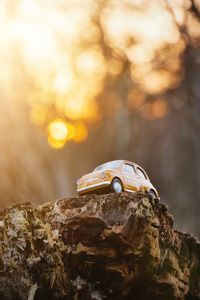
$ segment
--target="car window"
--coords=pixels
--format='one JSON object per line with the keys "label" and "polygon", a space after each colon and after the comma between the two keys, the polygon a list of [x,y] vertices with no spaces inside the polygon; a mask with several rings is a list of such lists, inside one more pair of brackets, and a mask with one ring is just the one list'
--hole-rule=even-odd
{"label": "car window", "polygon": [[138,174],[141,178],[147,179],[147,178],[144,172],[139,168],[137,168]]}
{"label": "car window", "polygon": [[96,168],[95,167],[95,171],[98,171],[108,169],[115,169],[119,167],[119,161],[111,161],[113,162],[109,162],[101,165]]}
{"label": "car window", "polygon": [[127,173],[131,175],[134,175],[135,174],[135,170],[134,170],[133,166],[132,166],[128,164],[123,164],[122,168],[123,172]]}

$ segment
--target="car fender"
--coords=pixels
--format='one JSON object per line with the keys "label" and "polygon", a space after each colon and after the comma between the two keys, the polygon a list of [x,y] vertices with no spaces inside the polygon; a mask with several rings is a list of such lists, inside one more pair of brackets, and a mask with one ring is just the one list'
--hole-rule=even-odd
{"label": "car fender", "polygon": [[123,178],[123,176],[118,173],[120,172],[113,170],[108,170],[104,173],[106,173],[110,175],[109,178],[110,183],[112,183],[113,179],[115,178],[119,179],[122,183],[122,185],[124,185]]}

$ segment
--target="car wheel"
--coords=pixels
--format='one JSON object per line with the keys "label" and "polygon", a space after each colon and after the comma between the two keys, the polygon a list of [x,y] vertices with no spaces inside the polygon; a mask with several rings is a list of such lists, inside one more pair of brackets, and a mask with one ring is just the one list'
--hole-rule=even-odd
{"label": "car wheel", "polygon": [[149,191],[149,196],[151,200],[153,200],[157,199],[157,197],[156,193],[152,190]]}
{"label": "car wheel", "polygon": [[116,179],[113,179],[111,186],[112,191],[116,193],[120,193],[123,192],[123,187],[121,181],[119,179],[115,178]]}

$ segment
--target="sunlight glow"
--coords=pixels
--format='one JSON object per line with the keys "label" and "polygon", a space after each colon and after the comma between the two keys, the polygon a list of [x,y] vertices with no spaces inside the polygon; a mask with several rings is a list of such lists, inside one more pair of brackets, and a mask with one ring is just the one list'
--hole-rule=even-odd
{"label": "sunlight glow", "polygon": [[85,119],[92,120],[96,118],[98,114],[98,108],[96,102],[90,99],[87,100],[83,98],[79,97],[75,98],[71,98],[65,101],[65,115],[69,118],[73,120]]}
{"label": "sunlight glow", "polygon": [[49,124],[48,128],[48,132],[51,137],[56,140],[66,140],[68,135],[68,127],[66,123],[62,120],[60,119],[56,119]]}
{"label": "sunlight glow", "polygon": [[[120,89],[114,92],[105,90],[113,89],[112,85],[121,74],[129,76],[131,91],[125,101],[128,109],[140,111],[143,106],[143,115],[150,111],[154,118],[161,118],[165,116],[168,110],[166,102],[158,99],[155,103],[145,103],[146,99],[145,95],[160,96],[168,90],[176,87],[182,78],[181,56],[186,46],[185,38],[181,37],[177,24],[182,24],[189,4],[189,0],[168,0],[170,9],[166,9],[165,1],[112,0],[103,2],[90,0],[78,1],[62,1],[20,0],[15,2],[2,0],[0,4],[0,36],[1,40],[0,59],[1,72],[0,77],[0,88],[11,97],[15,99],[22,99],[28,103],[30,109],[29,118],[36,125],[47,129],[48,142],[51,147],[58,149],[62,148],[68,141],[83,142],[87,139],[90,128],[102,120],[103,115],[114,116],[123,104],[123,98],[120,94]],[[191,35],[196,38],[199,33],[199,23],[189,14],[186,25]],[[107,99],[101,99],[102,92],[105,92]]]}

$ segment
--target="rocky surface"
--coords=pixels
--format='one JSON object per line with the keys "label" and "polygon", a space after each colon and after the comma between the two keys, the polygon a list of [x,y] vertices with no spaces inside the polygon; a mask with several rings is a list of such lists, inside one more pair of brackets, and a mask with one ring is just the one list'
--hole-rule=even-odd
{"label": "rocky surface", "polygon": [[184,299],[190,300],[200,299],[200,242],[190,234],[180,232],[173,229],[173,217],[169,214],[166,206],[159,201],[150,200],[147,194],[139,193],[132,194],[125,193],[121,194],[93,195],[82,197],[58,200],[35,208],[29,203],[19,204],[0,212],[0,300],[20,299],[37,300],[54,299],[114,299],[137,299],[159,300]]}

